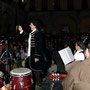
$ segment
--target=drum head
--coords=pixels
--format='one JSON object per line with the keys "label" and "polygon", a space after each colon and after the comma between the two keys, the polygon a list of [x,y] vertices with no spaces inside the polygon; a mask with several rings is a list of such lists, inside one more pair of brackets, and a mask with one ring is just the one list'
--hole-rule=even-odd
{"label": "drum head", "polygon": [[9,73],[16,75],[23,75],[31,73],[31,70],[27,68],[16,68],[10,71],[12,72]]}

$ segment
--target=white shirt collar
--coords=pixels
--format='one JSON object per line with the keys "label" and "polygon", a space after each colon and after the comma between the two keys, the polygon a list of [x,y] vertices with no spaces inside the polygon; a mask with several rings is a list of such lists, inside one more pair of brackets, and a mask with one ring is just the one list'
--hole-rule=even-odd
{"label": "white shirt collar", "polygon": [[35,28],[31,33],[35,32],[36,30]]}

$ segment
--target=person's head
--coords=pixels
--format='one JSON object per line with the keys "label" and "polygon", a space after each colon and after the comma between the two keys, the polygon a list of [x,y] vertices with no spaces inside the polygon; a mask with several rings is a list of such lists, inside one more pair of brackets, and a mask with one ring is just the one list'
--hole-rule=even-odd
{"label": "person's head", "polygon": [[75,44],[75,48],[76,50],[85,49],[84,43],[80,40],[77,40]]}
{"label": "person's head", "polygon": [[13,50],[16,50],[17,49],[17,45],[15,44],[13,44]]}
{"label": "person's head", "polygon": [[41,27],[41,23],[40,20],[36,19],[31,21],[29,27],[30,25],[31,30],[38,29],[42,28]]}
{"label": "person's head", "polygon": [[90,58],[90,41],[88,41],[88,43],[86,45],[85,54],[86,58]]}
{"label": "person's head", "polygon": [[17,28],[19,31],[23,31],[21,30],[23,29],[21,25],[18,25]]}
{"label": "person's head", "polygon": [[34,31],[32,30],[36,29],[36,27],[31,21],[30,26],[31,30]]}
{"label": "person's head", "polygon": [[5,44],[5,48],[8,49],[9,48],[8,44]]}

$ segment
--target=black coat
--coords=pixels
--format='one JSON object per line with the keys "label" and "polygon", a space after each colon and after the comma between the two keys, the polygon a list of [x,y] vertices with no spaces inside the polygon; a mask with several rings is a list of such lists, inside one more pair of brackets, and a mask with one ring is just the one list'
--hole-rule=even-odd
{"label": "black coat", "polygon": [[[45,54],[46,52],[45,52],[46,50],[45,49],[47,49],[45,48],[45,44],[43,40],[44,40],[41,33],[39,30],[36,30],[35,32],[33,32],[33,34],[31,34],[31,37],[33,37],[33,38],[31,38],[31,55],[29,59],[29,65],[31,69],[37,71],[37,70],[43,70],[43,68],[45,68],[45,65],[44,65],[45,64],[45,58],[46,57]],[[19,36],[22,36],[23,38],[29,38],[29,33],[27,33],[25,31],[22,33],[22,35]],[[39,59],[39,61],[35,63],[34,58],[38,58]],[[35,42],[35,43],[32,43]],[[34,45],[34,44],[36,44]],[[33,36],[32,35],[33,35]]]}

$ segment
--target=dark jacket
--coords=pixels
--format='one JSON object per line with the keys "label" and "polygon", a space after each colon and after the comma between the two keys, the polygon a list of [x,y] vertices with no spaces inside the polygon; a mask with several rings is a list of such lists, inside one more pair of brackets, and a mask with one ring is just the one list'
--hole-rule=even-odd
{"label": "dark jacket", "polygon": [[[44,65],[44,55],[45,47],[45,43],[43,43],[43,38],[41,32],[38,30],[34,31],[36,32],[31,33],[31,55],[29,59],[29,65],[32,70],[42,70]],[[22,36],[25,40],[25,38],[29,38],[29,33],[26,33],[25,31],[19,36]],[[35,63],[34,60],[34,58],[38,58],[39,60],[39,61]]]}

